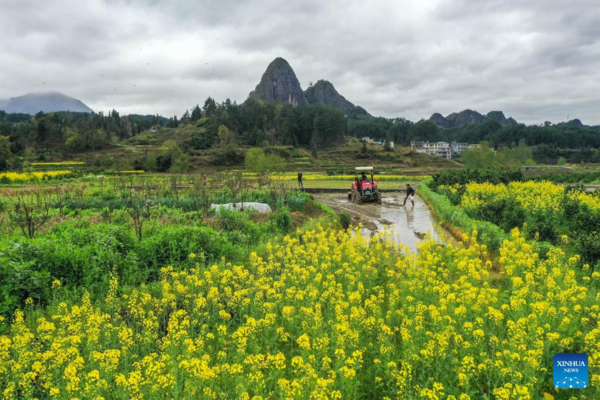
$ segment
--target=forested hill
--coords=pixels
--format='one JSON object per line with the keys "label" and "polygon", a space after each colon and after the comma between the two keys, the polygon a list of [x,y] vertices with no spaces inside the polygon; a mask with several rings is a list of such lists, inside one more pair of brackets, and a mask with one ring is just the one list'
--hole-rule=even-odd
{"label": "forested hill", "polygon": [[138,115],[120,116],[118,112],[113,110],[106,116],[101,113],[76,113],[66,112],[46,113],[40,112],[33,116],[26,114],[9,114],[0,110],[0,137],[9,137],[12,155],[22,155],[28,147],[36,151],[59,151],[63,153],[73,153],[84,151],[101,149],[114,143],[137,135],[149,129],[153,126],[161,126],[166,124],[168,119],[158,116],[144,116]]}
{"label": "forested hill", "polygon": [[564,149],[600,148],[600,127],[584,126],[578,121],[553,125],[548,123],[543,126],[526,126],[522,124],[503,124],[489,117],[485,122],[464,124],[458,127],[441,128],[432,121],[424,120],[415,123],[402,118],[349,117],[336,108],[321,104],[302,103],[295,105],[249,99],[241,105],[228,100],[220,104],[209,97],[202,107],[198,106],[179,117],[142,116],[138,115],[122,116],[114,110],[107,115],[99,114],[61,112],[48,114],[40,113],[33,117],[26,114],[10,114],[0,111],[0,135],[9,137],[13,154],[19,155],[27,148],[56,150],[70,154],[106,148],[131,139],[156,127],[172,128],[174,136],[178,129],[185,128],[189,134],[184,149],[195,150],[218,148],[221,142],[219,134],[221,126],[226,128],[233,144],[244,146],[292,145],[315,149],[334,146],[343,142],[345,136],[393,141],[398,145],[410,145],[411,140],[438,141],[455,141],[473,143],[487,141],[493,146],[511,145],[523,141],[530,146],[545,146]]}
{"label": "forested hill", "polygon": [[470,123],[458,127],[442,128],[430,120],[422,120],[415,123],[402,118],[389,119],[385,118],[348,119],[348,135],[360,137],[365,136],[380,140],[387,138],[401,144],[409,144],[411,140],[438,141],[455,141],[473,143],[488,141],[491,146],[509,146],[523,140],[530,146],[548,145],[566,149],[572,149],[595,148],[600,147],[600,126],[585,126],[574,123],[563,123],[555,124],[547,123],[542,126],[535,125],[513,124],[503,126],[495,120],[490,120],[480,123]]}
{"label": "forested hill", "polygon": [[227,136],[227,142],[243,146],[274,145],[295,145],[316,148],[330,147],[343,142],[347,129],[346,117],[342,111],[325,105],[304,103],[297,106],[248,99],[242,106],[228,100],[220,104],[208,97],[201,109],[198,105],[190,112],[186,111],[180,119],[175,116],[168,119],[158,116],[121,116],[115,109],[106,115],[78,113],[39,113],[32,117],[26,114],[10,114],[0,111],[0,135],[9,137],[12,155],[22,155],[28,147],[37,152],[60,152],[66,155],[81,152],[102,150],[134,138],[144,132],[171,127],[173,135],[177,135],[177,130],[185,128],[189,133],[189,137],[182,147],[187,150],[199,150],[219,147]]}
{"label": "forested hill", "polygon": [[516,125],[517,121],[512,118],[506,118],[502,111],[490,111],[487,115],[483,115],[476,111],[467,109],[457,113],[451,113],[445,117],[438,113],[434,113],[429,119],[441,128],[454,128],[473,123],[484,123],[490,121],[495,121],[503,126]]}

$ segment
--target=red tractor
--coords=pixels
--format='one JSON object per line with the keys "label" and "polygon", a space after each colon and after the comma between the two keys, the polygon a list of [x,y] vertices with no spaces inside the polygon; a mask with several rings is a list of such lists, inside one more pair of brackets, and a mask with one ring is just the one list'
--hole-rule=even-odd
{"label": "red tractor", "polygon": [[364,202],[376,202],[381,203],[381,196],[377,186],[377,182],[373,176],[373,167],[355,167],[355,177],[351,189],[348,193],[348,199],[359,205]]}

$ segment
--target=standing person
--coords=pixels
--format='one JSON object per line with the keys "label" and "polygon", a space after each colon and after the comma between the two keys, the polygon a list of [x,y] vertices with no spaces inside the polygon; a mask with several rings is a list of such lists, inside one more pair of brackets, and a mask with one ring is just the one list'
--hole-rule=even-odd
{"label": "standing person", "polygon": [[298,172],[298,187],[301,189],[303,189],[303,180],[302,182],[303,175],[299,170]]}
{"label": "standing person", "polygon": [[207,175],[205,172],[203,175],[203,183],[205,187],[207,184]]}
{"label": "standing person", "polygon": [[406,196],[404,200],[404,206],[406,205],[406,201],[409,200],[411,201],[413,206],[414,206],[414,198],[415,192],[414,188],[412,188],[410,184],[406,184]]}

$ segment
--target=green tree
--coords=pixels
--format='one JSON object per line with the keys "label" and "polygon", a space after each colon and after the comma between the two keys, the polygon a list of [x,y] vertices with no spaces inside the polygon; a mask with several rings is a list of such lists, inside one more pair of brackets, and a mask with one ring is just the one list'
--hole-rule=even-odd
{"label": "green tree", "polygon": [[183,173],[188,171],[189,169],[190,163],[189,158],[185,153],[181,152],[174,160],[172,165],[169,170],[170,172],[179,173]]}
{"label": "green tree", "polygon": [[11,146],[10,141],[8,136],[0,136],[0,160],[7,160],[11,158],[12,157]]}
{"label": "green tree", "polygon": [[65,145],[66,149],[70,152],[76,152],[81,151],[84,146],[84,145],[79,134],[73,134],[72,136],[68,137],[65,143]]}
{"label": "green tree", "polygon": [[180,120],[180,123],[184,125],[188,124],[191,122],[191,118],[190,114],[188,110],[186,110],[182,116]]}
{"label": "green tree", "polygon": [[346,131],[346,118],[343,112],[340,111],[331,107],[320,105],[313,120],[313,136],[311,142],[313,146],[321,147],[322,145],[329,146],[343,142]]}
{"label": "green tree", "polygon": [[171,119],[170,117],[167,123],[167,127],[171,128],[175,128],[179,126],[179,122],[177,116],[173,116]]}
{"label": "green tree", "polygon": [[557,162],[557,165],[562,167],[566,165],[566,161],[565,157],[560,157]]}
{"label": "green tree", "polygon": [[196,123],[202,116],[201,110],[198,104],[192,111],[191,116],[191,121],[194,123]]}
{"label": "green tree", "polygon": [[215,115],[217,110],[217,105],[215,101],[215,100],[210,97],[208,97],[205,102],[204,106],[203,107],[204,113],[206,117],[211,117]]}
{"label": "green tree", "polygon": [[422,120],[411,126],[410,132],[410,136],[416,140],[429,141],[435,142],[443,139],[440,133],[440,128],[436,124],[431,121],[427,120]]}
{"label": "green tree", "polygon": [[8,168],[9,160],[12,157],[11,146],[8,136],[0,136],[0,171],[6,170]]}
{"label": "green tree", "polygon": [[253,172],[261,174],[281,171],[286,163],[283,158],[275,154],[267,154],[260,148],[252,148],[246,153],[245,162],[246,168]]}
{"label": "green tree", "polygon": [[216,140],[214,133],[212,134],[202,127],[201,129],[197,131],[192,133],[192,145],[194,149],[208,149],[212,147]]}
{"label": "green tree", "polygon": [[518,145],[515,150],[515,158],[517,162],[521,165],[530,164],[534,164],[532,152],[530,148],[526,144],[524,139],[521,139]]}
{"label": "green tree", "polygon": [[224,125],[220,125],[218,129],[218,135],[221,149],[224,150],[230,147],[233,143],[233,138],[231,133],[228,128]]}
{"label": "green tree", "polygon": [[492,167],[497,165],[496,153],[489,148],[489,143],[484,141],[478,148],[466,150],[463,154],[462,157],[465,164],[468,168],[487,168]]}
{"label": "green tree", "polygon": [[526,165],[531,165],[535,164],[532,153],[531,149],[526,145],[524,140],[521,139],[518,146],[514,146],[514,144],[512,148],[506,148],[497,154],[497,160],[499,165],[510,167],[516,167]]}

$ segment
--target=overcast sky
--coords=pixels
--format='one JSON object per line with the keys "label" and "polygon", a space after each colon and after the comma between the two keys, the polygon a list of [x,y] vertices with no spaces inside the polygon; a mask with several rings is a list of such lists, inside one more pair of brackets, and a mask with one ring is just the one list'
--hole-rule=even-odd
{"label": "overcast sky", "polygon": [[227,98],[242,103],[257,84],[270,61],[279,55],[289,61],[304,89],[319,79],[329,79],[343,96],[374,114],[389,117],[401,116],[415,121],[437,112],[444,114],[468,108],[484,113],[499,109],[520,121],[530,124],[579,118],[586,124],[600,124],[600,9],[597,0],[375,0],[364,1],[322,0],[283,1],[279,0],[234,1],[162,0],[0,0],[0,99],[40,91],[56,90],[81,100],[96,111],[117,110],[124,113],[179,115],[210,95],[221,102]]}

